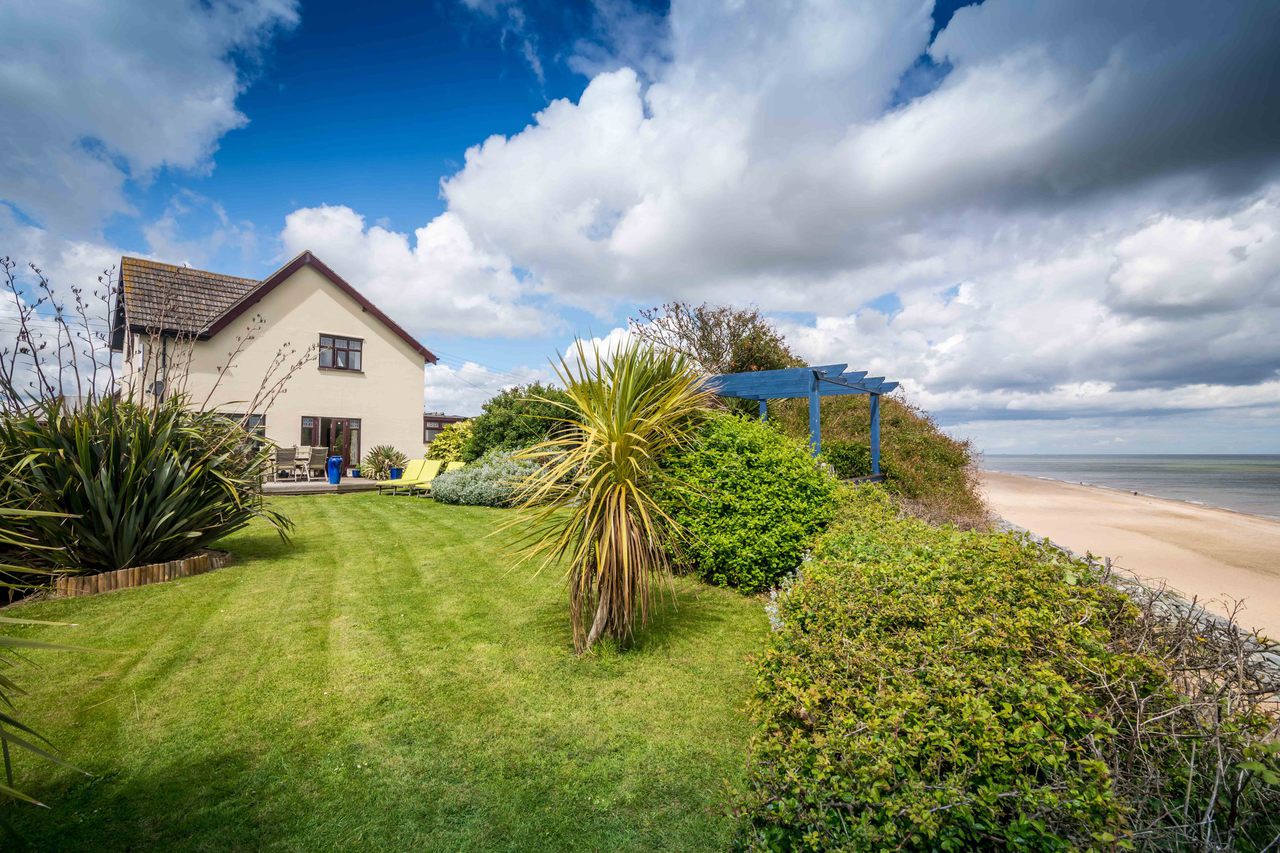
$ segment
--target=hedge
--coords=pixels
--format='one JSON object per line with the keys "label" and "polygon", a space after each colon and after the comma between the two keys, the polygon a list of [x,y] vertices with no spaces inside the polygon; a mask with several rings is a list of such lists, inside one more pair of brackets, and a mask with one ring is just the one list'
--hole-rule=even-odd
{"label": "hedge", "polygon": [[445,462],[464,461],[463,457],[472,437],[473,422],[469,419],[448,424],[435,437],[428,446],[426,458],[431,459],[437,459]]}
{"label": "hedge", "polygon": [[[885,489],[898,498],[901,505],[930,521],[952,521],[967,527],[986,527],[987,517],[977,478],[977,453],[969,443],[946,434],[926,413],[904,399],[901,390],[881,398],[882,473],[886,475]],[[826,397],[821,402],[821,428],[824,453],[842,479],[870,474],[869,433],[869,397],[865,395]],[[803,441],[809,431],[808,406],[803,399],[771,402],[769,415],[788,434]]]}
{"label": "hedge", "polygon": [[971,533],[902,518],[880,488],[862,487],[847,498],[838,523],[822,537],[801,576],[775,597],[770,618],[776,628],[758,667],[754,712],[759,727],[750,752],[749,785],[741,803],[746,846],[761,849],[879,850],[1064,849],[1126,846],[1177,847],[1202,832],[1223,848],[1260,849],[1275,835],[1280,807],[1273,716],[1213,697],[1194,708],[1169,670],[1160,630],[1145,630],[1141,642],[1129,642],[1142,612],[1094,568],[1014,534]]}
{"label": "hedge", "polygon": [[535,382],[525,386],[518,386],[503,390],[483,404],[483,413],[471,420],[470,433],[461,457],[468,462],[476,460],[495,450],[516,450],[535,444],[548,438],[567,414],[564,406],[571,405],[569,396],[560,388]]}
{"label": "hedge", "polygon": [[869,445],[851,441],[824,441],[822,448],[822,459],[831,465],[838,479],[847,480],[870,475],[872,471],[871,453]]}

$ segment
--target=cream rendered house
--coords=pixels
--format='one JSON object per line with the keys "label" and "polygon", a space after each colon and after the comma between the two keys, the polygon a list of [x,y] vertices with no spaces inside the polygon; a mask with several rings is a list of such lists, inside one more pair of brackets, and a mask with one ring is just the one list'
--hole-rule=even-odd
{"label": "cream rendered house", "polygon": [[[181,390],[164,387],[164,375],[184,374],[191,405],[251,418],[249,422],[278,445],[322,445],[343,456],[347,466],[356,465],[364,452],[375,445],[392,445],[412,458],[423,455],[424,366],[437,360],[431,352],[307,250],[261,282],[128,257],[122,258],[112,346],[123,354],[123,375],[135,394],[166,394]],[[265,411],[249,411],[277,354],[293,350],[292,360],[306,359]]]}

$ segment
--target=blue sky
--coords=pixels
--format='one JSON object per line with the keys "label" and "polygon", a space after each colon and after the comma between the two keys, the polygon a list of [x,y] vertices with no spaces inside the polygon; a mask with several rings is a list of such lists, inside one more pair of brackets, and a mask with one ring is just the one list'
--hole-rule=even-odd
{"label": "blue sky", "polygon": [[[278,223],[294,208],[330,203],[347,204],[399,230],[411,230],[444,210],[438,191],[439,179],[460,169],[466,148],[493,133],[518,133],[551,98],[579,96],[587,80],[556,63],[544,83],[538,80],[518,51],[503,45],[500,25],[449,3],[409,2],[366,4],[355,15],[349,3],[304,4],[298,25],[280,34],[262,54],[245,62],[248,85],[236,104],[250,123],[221,137],[212,173],[200,179],[182,171],[165,171],[148,187],[132,187],[144,216],[115,216],[106,235],[122,243],[140,242],[143,221],[160,216],[173,193],[185,187],[219,201],[233,219],[265,224]],[[261,257],[237,259],[230,253],[221,260],[249,274],[256,271]]]}
{"label": "blue sky", "polygon": [[[396,1],[367,4],[355,15],[349,2],[305,2],[297,25],[281,33],[261,55],[244,58],[245,88],[236,105],[250,123],[221,137],[212,172],[200,178],[185,171],[163,170],[151,181],[129,187],[141,215],[116,215],[106,224],[105,236],[121,245],[143,245],[142,224],[160,217],[174,195],[186,189],[217,201],[232,220],[259,223],[281,222],[293,209],[324,204],[345,204],[398,231],[410,231],[445,210],[437,191],[440,179],[461,169],[466,149],[493,134],[513,135],[527,126],[535,113],[557,98],[578,99],[589,79],[563,61],[579,39],[593,37],[593,5],[588,2],[527,4],[528,37],[537,39],[541,74],[534,72],[520,47],[524,34],[511,32],[506,18],[473,11],[461,3]],[[251,275],[258,273],[263,257],[229,251],[215,259],[230,271]],[[976,0],[947,0],[932,9],[933,31],[940,30],[959,6],[973,5]],[[922,54],[919,72],[909,75],[910,84],[937,79],[937,66]],[[639,6],[655,15],[666,15],[666,2]],[[199,230],[201,217],[193,214],[190,228]]]}
{"label": "blue sky", "polygon": [[425,380],[429,407],[469,413],[500,386],[547,376],[546,359],[576,336],[616,336],[636,309],[676,298],[757,305],[775,318],[800,353],[816,362],[850,361],[903,381],[906,394],[989,452],[1280,452],[1280,49],[1275,5],[1248,1],[1213,9],[1192,0],[1162,3],[1156,16],[1139,4],[1054,0],[1038,4],[885,2],[740,4],[454,0],[361,4],[251,0],[230,4],[118,2],[11,4],[0,10],[0,27],[20,46],[0,75],[0,252],[34,260],[68,282],[127,253],[259,277],[309,247],[444,356]]}

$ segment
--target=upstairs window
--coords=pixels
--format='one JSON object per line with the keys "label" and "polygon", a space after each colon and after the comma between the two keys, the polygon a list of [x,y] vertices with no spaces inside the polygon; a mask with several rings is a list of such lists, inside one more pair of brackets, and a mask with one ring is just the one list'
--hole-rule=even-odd
{"label": "upstairs window", "polygon": [[319,367],[327,369],[362,371],[362,340],[321,334],[320,338],[319,357]]}

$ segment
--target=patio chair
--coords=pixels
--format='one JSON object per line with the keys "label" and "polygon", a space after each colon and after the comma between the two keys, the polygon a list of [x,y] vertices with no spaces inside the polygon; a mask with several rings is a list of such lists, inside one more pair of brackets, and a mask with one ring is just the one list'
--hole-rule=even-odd
{"label": "patio chair", "polygon": [[377,484],[379,494],[383,493],[384,489],[390,489],[392,494],[396,494],[397,490],[402,487],[407,487],[418,481],[424,468],[430,460],[422,459],[416,459],[407,463],[401,477],[382,481]]}
{"label": "patio chair", "polygon": [[309,480],[310,476],[307,466],[310,456],[311,446],[301,445],[296,446],[295,473]]}
{"label": "patio chair", "polygon": [[274,452],[274,462],[273,479],[277,481],[283,478],[296,479],[296,471],[297,447],[277,447]]}
{"label": "patio chair", "polygon": [[311,480],[315,476],[323,479],[326,475],[326,468],[328,453],[328,448],[323,446],[314,446],[309,448],[305,458],[302,457],[301,448],[299,454],[301,463],[307,480]]}

